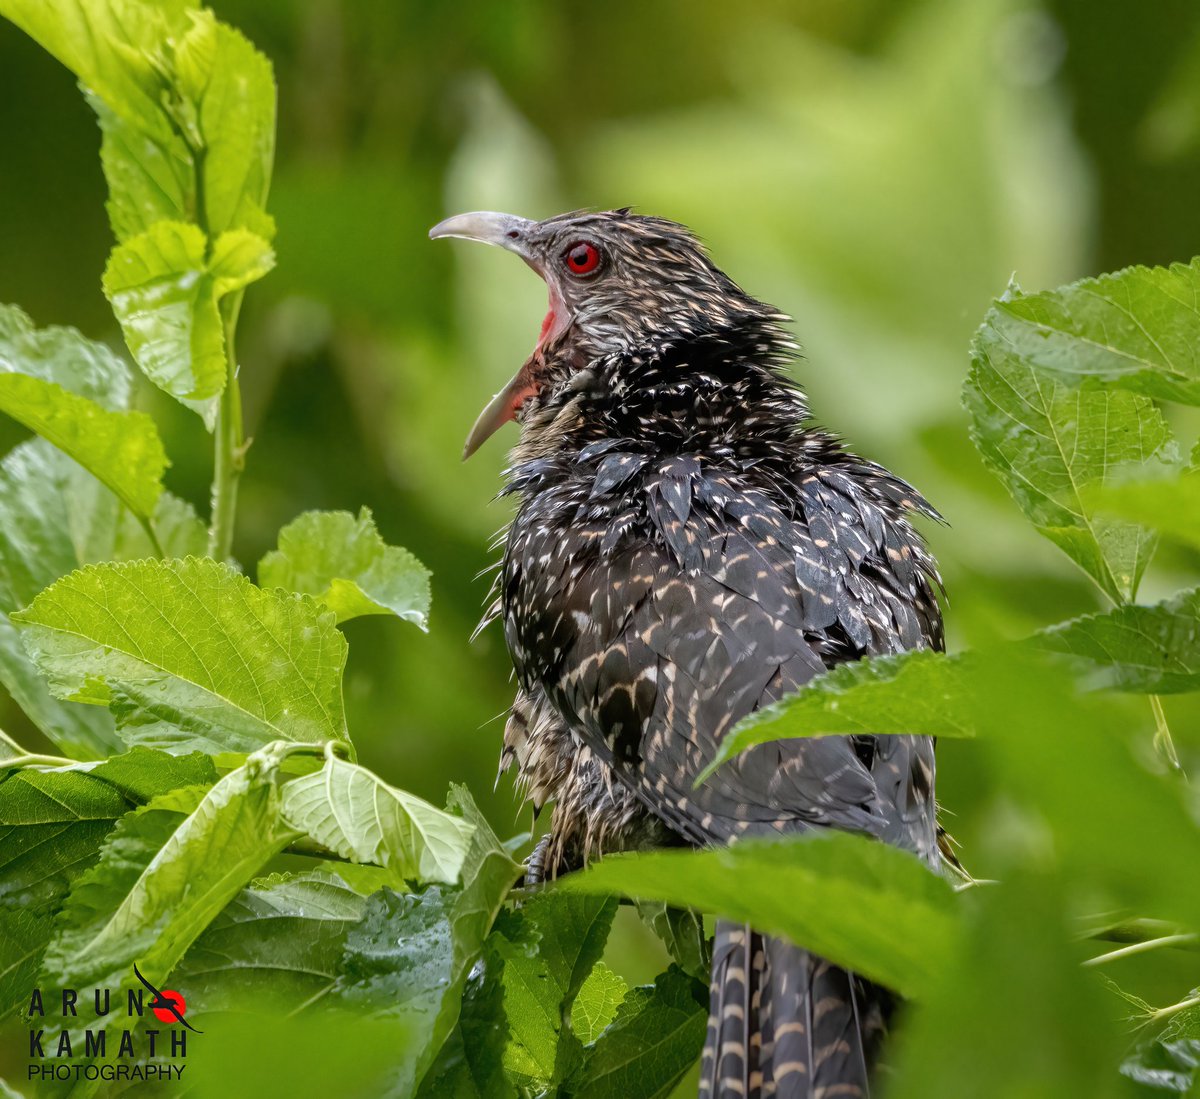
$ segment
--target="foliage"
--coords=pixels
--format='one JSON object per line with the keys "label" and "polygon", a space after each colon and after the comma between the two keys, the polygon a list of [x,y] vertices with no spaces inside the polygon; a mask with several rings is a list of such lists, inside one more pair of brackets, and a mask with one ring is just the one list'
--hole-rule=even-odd
{"label": "foliage", "polygon": [[[1112,606],[955,654],[909,654],[842,668],[741,726],[712,767],[758,740],[849,732],[921,732],[971,742],[996,882],[960,892],[902,853],[845,834],[703,852],[618,857],[533,895],[514,888],[521,868],[460,787],[440,809],[361,764],[343,687],[348,621],[374,615],[428,628],[430,575],[410,552],[385,541],[370,511],[306,511],[266,540],[254,584],[232,559],[239,481],[248,458],[236,335],[244,291],[275,268],[275,223],[266,208],[276,139],[273,67],[242,35],[188,0],[0,0],[2,13],[71,70],[98,118],[114,246],[100,282],[135,366],[69,328],[37,328],[17,307],[0,306],[0,410],[39,437],[13,446],[0,466],[0,682],[61,757],[0,743],[0,1007],[15,1019],[35,984],[137,988],[133,966],[154,983],[182,988],[204,1041],[195,1047],[196,1094],[665,1097],[695,1062],[705,1030],[707,959],[700,908],[781,932],[915,998],[895,1046],[894,1094],[985,1097],[1185,1093],[1197,1079],[1197,995],[1178,982],[1176,1004],[1140,1010],[1149,1029],[1127,1050],[1112,1027],[1115,999],[1080,962],[1118,967],[1122,983],[1200,930],[1200,839],[1159,695],[1185,695],[1200,686],[1197,589],[1135,602],[1160,539],[1200,545],[1200,494],[1158,401],[1200,404],[1195,365],[1197,264],[1127,270],[1033,295],[1009,287],[977,333],[964,397],[975,447],[1033,527],[1076,564]],[[871,224],[749,225],[748,240],[783,232],[783,249],[827,257],[836,287],[877,279],[876,310],[894,298],[927,340],[940,314],[937,249],[911,256],[892,216]],[[618,907],[614,893],[634,897],[675,960],[651,983],[631,986],[605,951]],[[178,408],[212,439],[210,523],[163,486]],[[890,77],[912,93],[934,70],[939,88],[968,86],[954,35],[894,52]],[[281,279],[315,259],[334,269],[365,310],[384,300],[319,232],[282,250]],[[889,134],[943,133],[883,80],[872,103]],[[867,233],[908,277],[892,280],[851,270],[869,253],[841,246],[847,232]],[[663,144],[655,139],[606,158],[653,189]],[[1169,924],[1130,953],[1080,943],[1085,931],[1127,943],[1149,919]],[[971,40],[987,41],[981,15],[946,20]],[[793,183],[843,193],[826,165]],[[870,169],[884,144],[860,133],[852,144]],[[804,56],[815,95],[838,74]],[[420,448],[431,426],[416,422],[397,447]],[[992,271],[980,260],[968,280],[991,286]],[[793,40],[768,46],[791,69]],[[858,163],[848,183],[878,177]],[[141,410],[150,386],[166,398]],[[400,272],[417,299],[422,279]],[[897,184],[925,192],[920,174]]]}

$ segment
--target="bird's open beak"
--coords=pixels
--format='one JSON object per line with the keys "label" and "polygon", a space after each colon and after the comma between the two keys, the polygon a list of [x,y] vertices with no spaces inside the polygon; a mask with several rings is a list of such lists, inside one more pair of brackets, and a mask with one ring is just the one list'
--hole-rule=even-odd
{"label": "bird's open beak", "polygon": [[[539,274],[543,274],[529,246],[531,232],[538,223],[513,215],[487,211],[459,214],[444,220],[429,231],[430,238],[456,237],[498,246],[517,254]],[[504,424],[514,419],[525,401],[536,392],[537,386],[531,370],[531,361],[527,361],[510,381],[489,403],[480,414],[470,432],[464,448],[463,459],[467,459],[493,434]],[[539,347],[547,335],[554,312],[553,306],[543,326]]]}

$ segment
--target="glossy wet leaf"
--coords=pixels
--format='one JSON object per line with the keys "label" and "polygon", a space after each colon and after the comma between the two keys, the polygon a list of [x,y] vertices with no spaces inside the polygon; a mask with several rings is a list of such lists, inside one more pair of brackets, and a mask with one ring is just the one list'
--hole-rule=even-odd
{"label": "glossy wet leaf", "polygon": [[164,391],[197,410],[211,429],[215,415],[215,400],[225,387],[228,369],[224,322],[219,303],[224,296],[263,276],[274,264],[274,254],[266,241],[242,229],[228,231],[213,241],[211,257],[207,236],[194,224],[163,221],[113,250],[102,283],[135,361],[147,376]]}
{"label": "glossy wet leaf", "polygon": [[502,964],[492,952],[485,950],[484,958],[472,971],[464,987],[458,1023],[443,1045],[437,1059],[424,1078],[418,1096],[422,1099],[516,1099],[517,1090],[504,1071],[503,1058],[509,1035],[504,1008],[504,991],[501,979]]}
{"label": "glossy wet leaf", "polygon": [[1081,617],[1044,631],[1037,640],[1044,648],[1080,657],[1091,668],[1090,683],[1124,690],[1162,694],[1200,690],[1200,590],[1192,589],[1153,606],[1135,605],[1118,608],[1108,613]]}
{"label": "glossy wet leaf", "polygon": [[252,882],[234,896],[187,951],[172,977],[188,991],[189,1007],[200,1013],[236,1012],[248,1003],[291,1012],[321,1001],[336,983],[348,933],[364,916],[366,900],[334,874],[309,871],[292,875],[275,875]]}

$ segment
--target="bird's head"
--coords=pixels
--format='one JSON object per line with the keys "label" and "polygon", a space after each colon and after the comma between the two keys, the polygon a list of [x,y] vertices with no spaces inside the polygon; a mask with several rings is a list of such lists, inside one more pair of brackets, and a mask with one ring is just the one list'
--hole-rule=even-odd
{"label": "bird's head", "polygon": [[540,397],[545,386],[563,380],[563,369],[581,368],[610,356],[659,349],[707,333],[719,333],[750,321],[769,326],[782,318],[774,310],[749,296],[712,263],[700,242],[686,227],[665,219],[620,210],[564,214],[541,221],[495,212],[472,212],[448,218],[430,230],[430,238],[457,237],[496,245],[519,255],[547,283],[549,304],[534,351],[515,376],[482,412],[467,440],[464,456],[468,456],[505,422],[521,417],[529,402]]}

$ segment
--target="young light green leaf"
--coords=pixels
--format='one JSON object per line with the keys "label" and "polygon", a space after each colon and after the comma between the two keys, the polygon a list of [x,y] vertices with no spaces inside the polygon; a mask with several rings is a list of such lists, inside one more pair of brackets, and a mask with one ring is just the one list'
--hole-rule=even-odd
{"label": "young light green leaf", "polygon": [[39,595],[27,609],[14,616],[28,654],[48,680],[56,697],[112,707],[124,740],[173,751],[250,752],[276,740],[313,743],[346,737],[340,685],[347,647],[330,614],[307,597],[263,591],[225,565],[207,558],[178,561],[148,561],[90,566],[72,573]]}
{"label": "young light green leaf", "polygon": [[137,516],[150,517],[162,492],[162,475],[168,463],[153,419],[139,411],[113,412],[52,382],[22,374],[0,373],[0,409],[69,455],[115,493]]}
{"label": "young light green leaf", "polygon": [[187,9],[193,6],[188,0],[170,0],[152,5],[138,0],[1,0],[0,12],[22,29],[75,74],[80,81],[164,149],[176,150],[171,144],[172,129],[162,101],[164,90],[162,71],[165,46],[174,34],[182,35],[188,27]]}
{"label": "young light green leaf", "polygon": [[542,1091],[569,1078],[582,1055],[581,1041],[563,1022],[570,1019],[576,996],[603,951],[616,909],[615,898],[608,896],[573,896],[553,891],[536,894],[516,912],[504,913],[490,942],[504,963],[503,979],[506,1009],[512,1040],[505,1054],[505,1067],[528,1085]]}
{"label": "young light green leaf", "polygon": [[436,808],[416,796],[390,786],[369,770],[330,755],[321,771],[289,781],[282,791],[282,811],[292,826],[343,857],[388,868],[393,886],[402,887],[405,882],[457,882],[473,833],[473,826],[461,817]]}
{"label": "young light green leaf", "polygon": [[118,239],[124,243],[161,221],[181,221],[194,217],[214,236],[231,228],[245,228],[270,240],[274,227],[264,209],[274,147],[275,93],[271,64],[237,33],[188,0],[167,0],[153,4],[138,0],[3,0],[0,9],[78,76],[100,120],[103,137],[101,158],[110,193],[108,213]]}
{"label": "young light green leaf", "polygon": [[193,224],[163,221],[113,250],[102,283],[136,362],[152,381],[170,395],[198,410],[211,430],[216,408],[215,401],[225,386],[228,370],[220,298],[267,273],[275,261],[267,241],[242,229],[226,232],[216,239],[209,258],[205,234]]}
{"label": "young light green leaf", "polygon": [[1200,363],[1194,351],[1200,343],[1200,315],[1195,304],[1200,292],[1200,261],[1199,257],[1190,263],[1150,268],[1136,266],[1041,293],[1027,295],[1015,293],[996,303],[985,324],[989,344],[1005,347],[1005,354],[1021,361],[1043,376],[1054,375],[1071,386],[1087,379],[1103,381],[1156,398],[1200,404]]}
{"label": "young light green leaf", "polygon": [[784,935],[829,959],[906,994],[918,994],[941,968],[958,933],[958,915],[951,886],[910,854],[858,834],[812,834],[782,841],[743,841],[730,848],[614,856],[558,881],[558,890],[595,893],[619,892],[636,898],[655,899],[745,921],[764,932]]}
{"label": "young light green leaf", "polygon": [[570,1086],[570,1094],[585,1099],[665,1099],[699,1056],[705,1037],[707,1013],[707,986],[673,965],[656,979],[654,985],[634,988],[625,995],[613,1021],[586,1051]]}
{"label": "young light green leaf", "polygon": [[1006,321],[1017,298],[995,304],[973,342],[971,370],[964,388],[964,402],[972,418],[972,437],[986,463],[997,473],[1028,518],[1097,582],[1117,603],[1131,600],[1155,546],[1154,532],[1137,525],[1098,515],[1088,491],[1133,468],[1163,469],[1177,460],[1176,448],[1162,415],[1148,397],[1125,390],[1073,386],[1043,370],[1025,342],[1015,341]]}
{"label": "young light green leaf", "polygon": [[201,10],[193,15],[193,26],[175,50],[176,79],[185,98],[196,105],[198,130],[206,146],[202,163],[205,222],[209,233],[218,236],[227,230],[241,228],[269,241],[274,236],[274,224],[265,210],[274,154],[276,105],[274,76],[270,61],[236,30],[215,20],[209,11]]}
{"label": "young light green leaf", "polygon": [[426,629],[430,602],[429,573],[407,550],[387,545],[377,531],[370,510],[364,507],[356,517],[344,511],[304,513],[280,531],[279,548],[267,554],[258,564],[259,583],[312,594],[336,612],[339,623],[358,615],[393,614]]}
{"label": "young light green leaf", "polygon": [[207,791],[192,786],[163,795],[123,819],[104,845],[99,862],[75,883],[59,921],[60,930],[46,953],[46,974],[65,985],[118,985],[130,980],[132,963],[154,984],[164,979],[206,926],[270,858],[298,835],[280,819],[274,755],[257,754]]}
{"label": "young light green leaf", "polygon": [[1049,651],[1069,653],[1093,666],[1092,681],[1123,690],[1162,694],[1200,690],[1200,589],[1191,589],[1153,606],[1133,605],[1117,608],[1109,613],[1084,616],[1043,631],[1033,641]]}
{"label": "young light green leaf", "polygon": [[596,1041],[613,1020],[628,991],[628,987],[624,979],[602,962],[597,962],[580,989],[571,1010],[571,1025],[574,1033],[585,1045]]}

